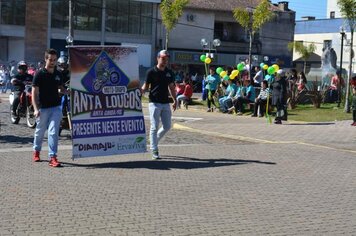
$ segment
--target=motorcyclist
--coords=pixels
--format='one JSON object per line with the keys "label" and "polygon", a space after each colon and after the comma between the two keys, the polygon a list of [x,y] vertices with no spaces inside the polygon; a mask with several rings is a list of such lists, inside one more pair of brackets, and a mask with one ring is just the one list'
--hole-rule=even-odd
{"label": "motorcyclist", "polygon": [[66,56],[62,56],[58,58],[57,63],[57,69],[60,73],[62,76],[64,85],[69,88],[70,74],[68,62],[68,58]]}
{"label": "motorcyclist", "polygon": [[[69,88],[70,78],[70,74],[68,62],[68,58],[64,55],[62,55],[58,58],[57,63],[57,69],[61,75],[62,77],[64,87],[67,89]],[[68,96],[63,96],[61,100],[62,107],[63,119],[61,123],[61,128],[69,128],[68,120],[66,119],[69,107],[68,106]]]}
{"label": "motorcyclist", "polygon": [[25,61],[20,61],[17,65],[17,74],[11,79],[11,83],[13,86],[14,100],[12,106],[12,113],[15,117],[16,115],[16,111],[20,101],[20,97],[25,88],[25,83],[30,82],[32,82],[33,78],[33,76],[27,73],[28,66],[27,65]]}

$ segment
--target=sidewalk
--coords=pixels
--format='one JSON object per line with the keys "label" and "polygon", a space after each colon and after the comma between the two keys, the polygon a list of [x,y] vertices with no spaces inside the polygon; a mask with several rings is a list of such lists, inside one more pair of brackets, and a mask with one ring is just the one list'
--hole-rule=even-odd
{"label": "sidewalk", "polygon": [[[267,124],[265,118],[240,117],[218,113],[208,113],[201,109],[179,110],[173,113],[173,128],[160,142],[161,160],[153,161],[149,153],[79,159],[71,161],[70,139],[64,138],[60,140],[59,160],[63,162],[63,168],[50,168],[43,152],[42,163],[31,163],[31,144],[34,132],[23,124],[16,127],[5,122],[0,138],[0,235],[128,235],[132,236],[147,235],[198,235],[202,236],[231,235],[356,235],[356,183],[356,130],[351,128],[348,121],[316,123],[304,123],[286,122],[282,125]],[[0,117],[7,118],[8,104],[0,104]],[[148,115],[147,104],[144,104],[144,116]]]}

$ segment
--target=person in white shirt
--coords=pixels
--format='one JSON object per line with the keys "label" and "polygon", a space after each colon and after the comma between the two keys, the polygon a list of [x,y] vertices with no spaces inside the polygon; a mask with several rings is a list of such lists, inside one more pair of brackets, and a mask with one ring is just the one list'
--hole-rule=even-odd
{"label": "person in white shirt", "polygon": [[263,72],[260,67],[256,66],[255,69],[256,73],[253,79],[255,85],[259,86],[264,79]]}
{"label": "person in white shirt", "polygon": [[255,99],[254,112],[252,116],[253,117],[257,117],[258,109],[259,111],[259,112],[258,116],[263,118],[266,107],[266,105],[269,94],[268,82],[265,79],[261,84],[261,89],[259,94],[257,98]]}

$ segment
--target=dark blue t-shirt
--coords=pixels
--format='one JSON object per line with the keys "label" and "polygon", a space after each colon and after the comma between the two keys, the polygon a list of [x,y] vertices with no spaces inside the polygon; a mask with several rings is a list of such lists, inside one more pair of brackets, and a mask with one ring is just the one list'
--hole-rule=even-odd
{"label": "dark blue t-shirt", "polygon": [[63,81],[60,73],[56,70],[52,73],[50,73],[45,69],[40,69],[36,74],[33,80],[33,86],[39,87],[39,97],[40,107],[43,108],[48,108],[58,106],[61,104],[61,101],[58,90],[60,85],[63,85]]}

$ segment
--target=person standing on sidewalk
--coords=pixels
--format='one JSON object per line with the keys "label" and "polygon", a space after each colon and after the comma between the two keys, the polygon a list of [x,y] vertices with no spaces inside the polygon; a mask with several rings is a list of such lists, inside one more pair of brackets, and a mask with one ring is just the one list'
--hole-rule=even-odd
{"label": "person standing on sidewalk", "polygon": [[352,91],[353,96],[352,103],[352,107],[353,119],[353,123],[350,125],[355,126],[356,126],[356,76],[354,76],[351,81]]}
{"label": "person standing on sidewalk", "polygon": [[[206,85],[205,88],[207,91],[207,105],[208,107],[207,112],[213,112],[213,109],[217,107],[216,106],[214,100],[214,96],[220,84],[220,80],[219,75],[218,76],[215,72],[215,68],[214,67],[210,67],[209,72],[210,74],[206,77],[205,82]],[[211,104],[215,107],[213,108],[212,106],[211,108]]]}
{"label": "person standing on sidewalk", "polygon": [[57,159],[58,142],[59,134],[59,127],[62,116],[61,103],[59,92],[67,94],[67,90],[63,86],[63,81],[61,75],[56,69],[57,55],[57,51],[53,49],[47,49],[45,52],[45,67],[37,72],[33,80],[32,89],[32,101],[34,108],[34,114],[36,118],[36,127],[34,135],[33,152],[33,162],[40,162],[40,152],[42,148],[42,143],[45,132],[48,128],[48,148],[49,166],[54,167],[59,167],[60,165]]}
{"label": "person standing on sidewalk", "polygon": [[[175,88],[174,81],[174,73],[169,69],[167,67],[169,60],[169,54],[167,50],[161,50],[157,56],[157,65],[147,71],[146,78],[144,83],[142,87],[142,91],[144,92],[149,89],[149,102],[150,124],[151,124],[150,131],[150,148],[152,152],[152,159],[160,159],[158,145],[159,140],[166,134],[171,127],[171,120],[172,112],[169,103],[169,93],[173,101],[172,107],[175,112],[177,104]],[[159,130],[160,120],[162,121],[162,126]]]}

